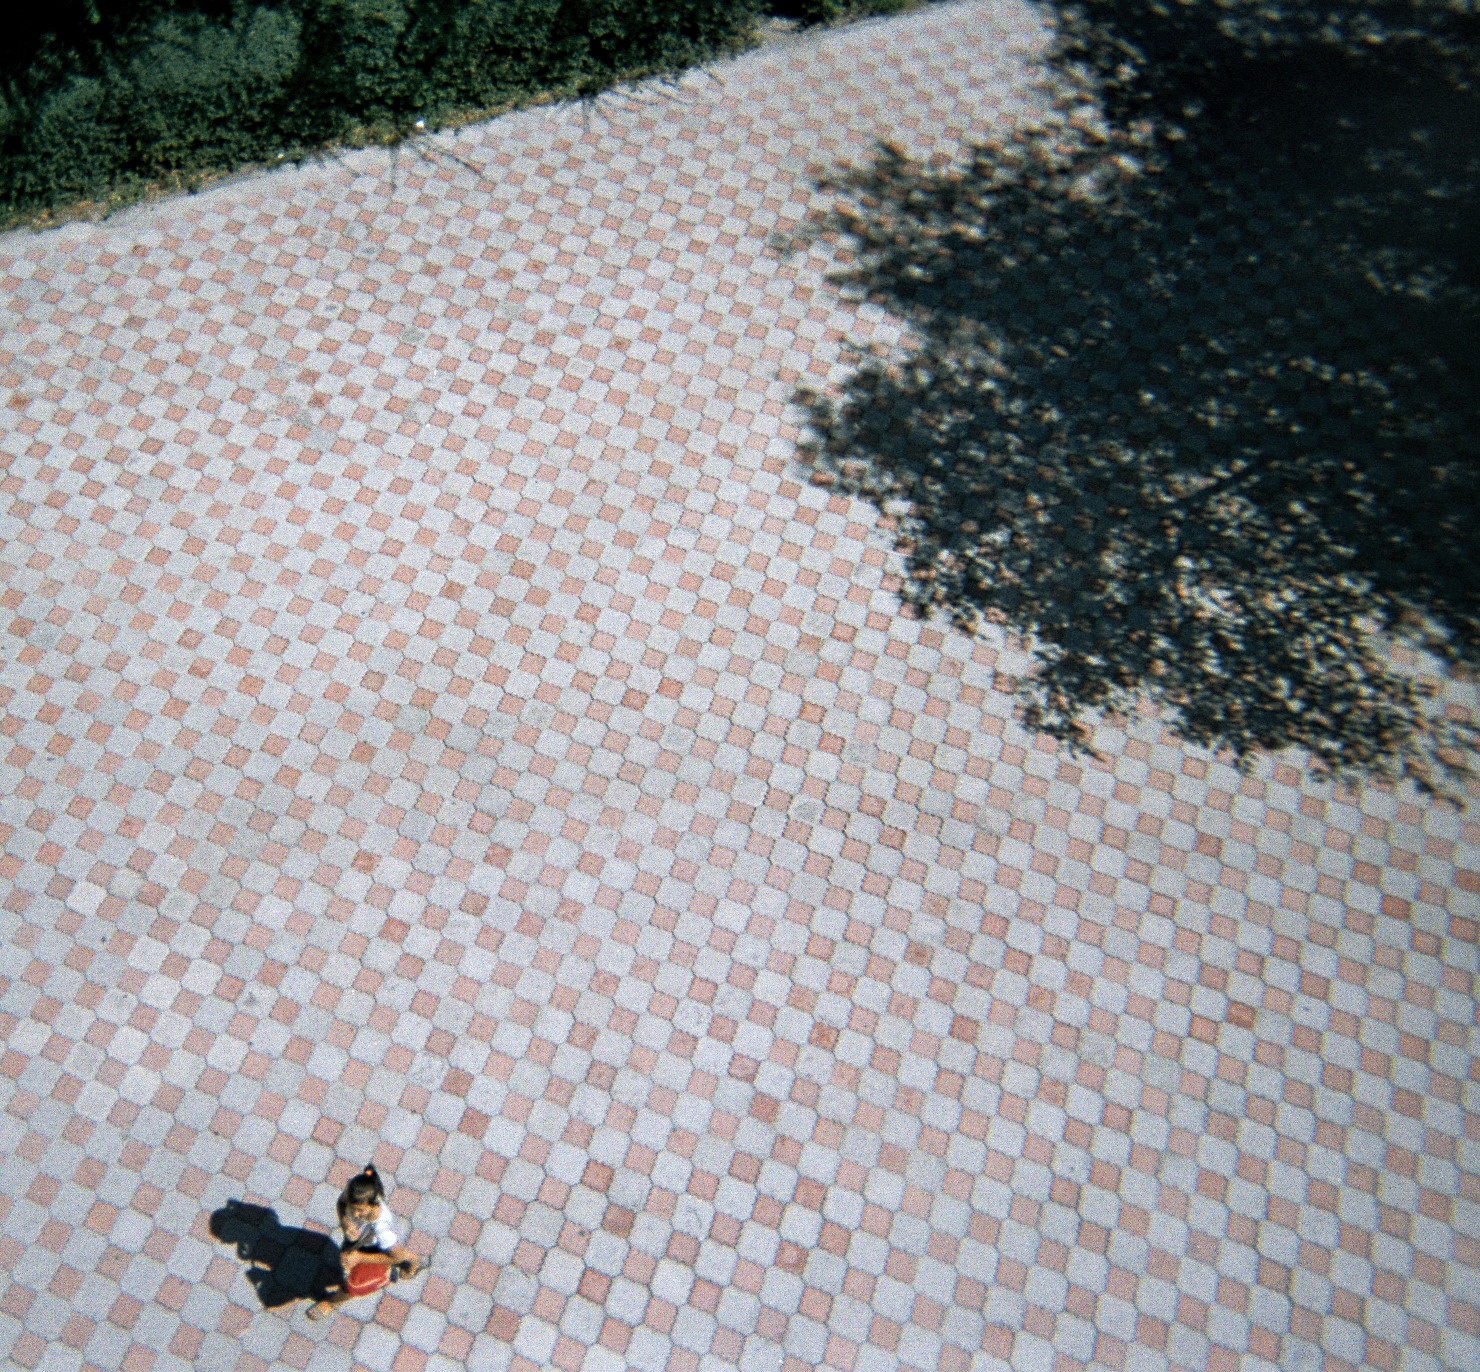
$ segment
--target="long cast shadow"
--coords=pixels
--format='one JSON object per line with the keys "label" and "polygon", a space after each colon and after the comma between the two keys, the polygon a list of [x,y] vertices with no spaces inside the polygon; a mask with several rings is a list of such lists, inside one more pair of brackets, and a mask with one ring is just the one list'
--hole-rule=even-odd
{"label": "long cast shadow", "polygon": [[1401,646],[1406,637],[1461,674],[1480,661],[1480,52],[1476,22],[1438,5],[1351,4],[1338,31],[1324,6],[1240,3],[1094,0],[1064,13],[1052,73],[1059,112],[1038,129],[978,146],[964,169],[921,166],[894,149],[829,183],[836,202],[806,233],[841,237],[854,253],[840,284],[910,320],[918,341],[900,356],[864,356],[838,397],[808,396],[819,476],[880,501],[903,500],[908,603],[1006,623],[1028,635],[1039,666],[1024,688],[1028,724],[1083,742],[1097,714],[1152,698],[1184,737],[1241,756],[1299,744],[1320,767],[1342,773],[1412,774],[1422,784],[1467,761],[1477,737],[1467,719],[1436,712]]}
{"label": "long cast shadow", "polygon": [[321,1300],[341,1275],[339,1248],[328,1235],[298,1227],[282,1226],[274,1209],[232,1200],[212,1213],[209,1230],[219,1240],[235,1247],[238,1257],[251,1264],[247,1274],[265,1308],[281,1307],[299,1299]]}

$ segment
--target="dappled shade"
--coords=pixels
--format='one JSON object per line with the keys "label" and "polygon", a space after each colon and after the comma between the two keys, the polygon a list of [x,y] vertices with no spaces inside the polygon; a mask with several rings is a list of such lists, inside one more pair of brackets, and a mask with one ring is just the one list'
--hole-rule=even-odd
{"label": "dappled shade", "polygon": [[839,236],[852,256],[839,281],[911,322],[916,339],[901,355],[863,357],[839,397],[809,396],[819,477],[901,508],[910,604],[944,607],[968,625],[989,617],[1027,635],[1039,667],[1024,687],[1029,724],[1082,742],[1096,714],[1150,697],[1188,739],[1240,755],[1297,744],[1336,772],[1408,772],[1424,782],[1464,759],[1468,725],[1437,712],[1393,634],[1419,640],[1453,671],[1480,652],[1480,601],[1476,580],[1480,282],[1476,254],[1479,108],[1465,54],[1475,51],[1442,15],[1419,33],[1329,32],[1293,6],[1284,21],[1244,31],[1216,19],[1229,8],[1194,2],[1167,18],[1139,5],[1094,6],[1064,24],[1055,81],[1057,112],[1042,128],[979,147],[965,169],[919,166],[894,150],[830,184],[837,201],[805,234]]}

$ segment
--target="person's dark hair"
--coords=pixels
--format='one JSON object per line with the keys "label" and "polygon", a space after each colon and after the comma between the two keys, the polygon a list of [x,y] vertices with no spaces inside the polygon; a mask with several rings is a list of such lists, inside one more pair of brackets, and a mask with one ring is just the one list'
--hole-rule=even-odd
{"label": "person's dark hair", "polygon": [[383,1200],[385,1194],[384,1187],[374,1165],[367,1164],[363,1171],[352,1178],[345,1188],[345,1199],[351,1203],[363,1203]]}

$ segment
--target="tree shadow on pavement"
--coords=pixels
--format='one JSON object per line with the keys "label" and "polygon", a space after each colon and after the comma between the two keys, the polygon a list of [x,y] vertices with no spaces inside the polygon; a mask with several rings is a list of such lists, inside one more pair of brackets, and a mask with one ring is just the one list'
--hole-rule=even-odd
{"label": "tree shadow on pavement", "polygon": [[339,1249],[328,1235],[297,1227],[283,1227],[274,1209],[232,1200],[211,1214],[210,1229],[215,1238],[236,1248],[238,1257],[251,1264],[247,1273],[264,1307],[276,1308],[300,1299],[322,1299],[341,1276]]}
{"label": "tree shadow on pavement", "polygon": [[1240,757],[1299,744],[1323,771],[1411,776],[1426,786],[1469,759],[1477,736],[1465,714],[1432,703],[1433,675],[1470,672],[1480,654],[1480,354],[1480,108],[1476,24],[1436,5],[1393,6],[1351,5],[1335,32],[1323,7],[1099,0],[1062,16],[1049,78],[1056,112],[1038,128],[977,147],[965,167],[920,166],[895,150],[826,184],[836,200],[801,236],[837,238],[850,257],[835,280],[907,321],[914,340],[896,355],[864,354],[838,396],[808,394],[815,475],[900,512],[909,605],[944,608],[968,625],[994,619],[1025,635],[1038,665],[1024,686],[1026,723],[1082,744],[1096,715],[1152,700],[1182,736]]}

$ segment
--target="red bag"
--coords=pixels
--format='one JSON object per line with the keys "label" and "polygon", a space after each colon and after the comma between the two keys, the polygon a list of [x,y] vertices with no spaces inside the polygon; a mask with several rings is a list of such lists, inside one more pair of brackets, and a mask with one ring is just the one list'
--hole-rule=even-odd
{"label": "red bag", "polygon": [[354,1256],[345,1254],[345,1290],[352,1296],[357,1297],[373,1293],[390,1283],[392,1267],[389,1263],[378,1261],[354,1260]]}

